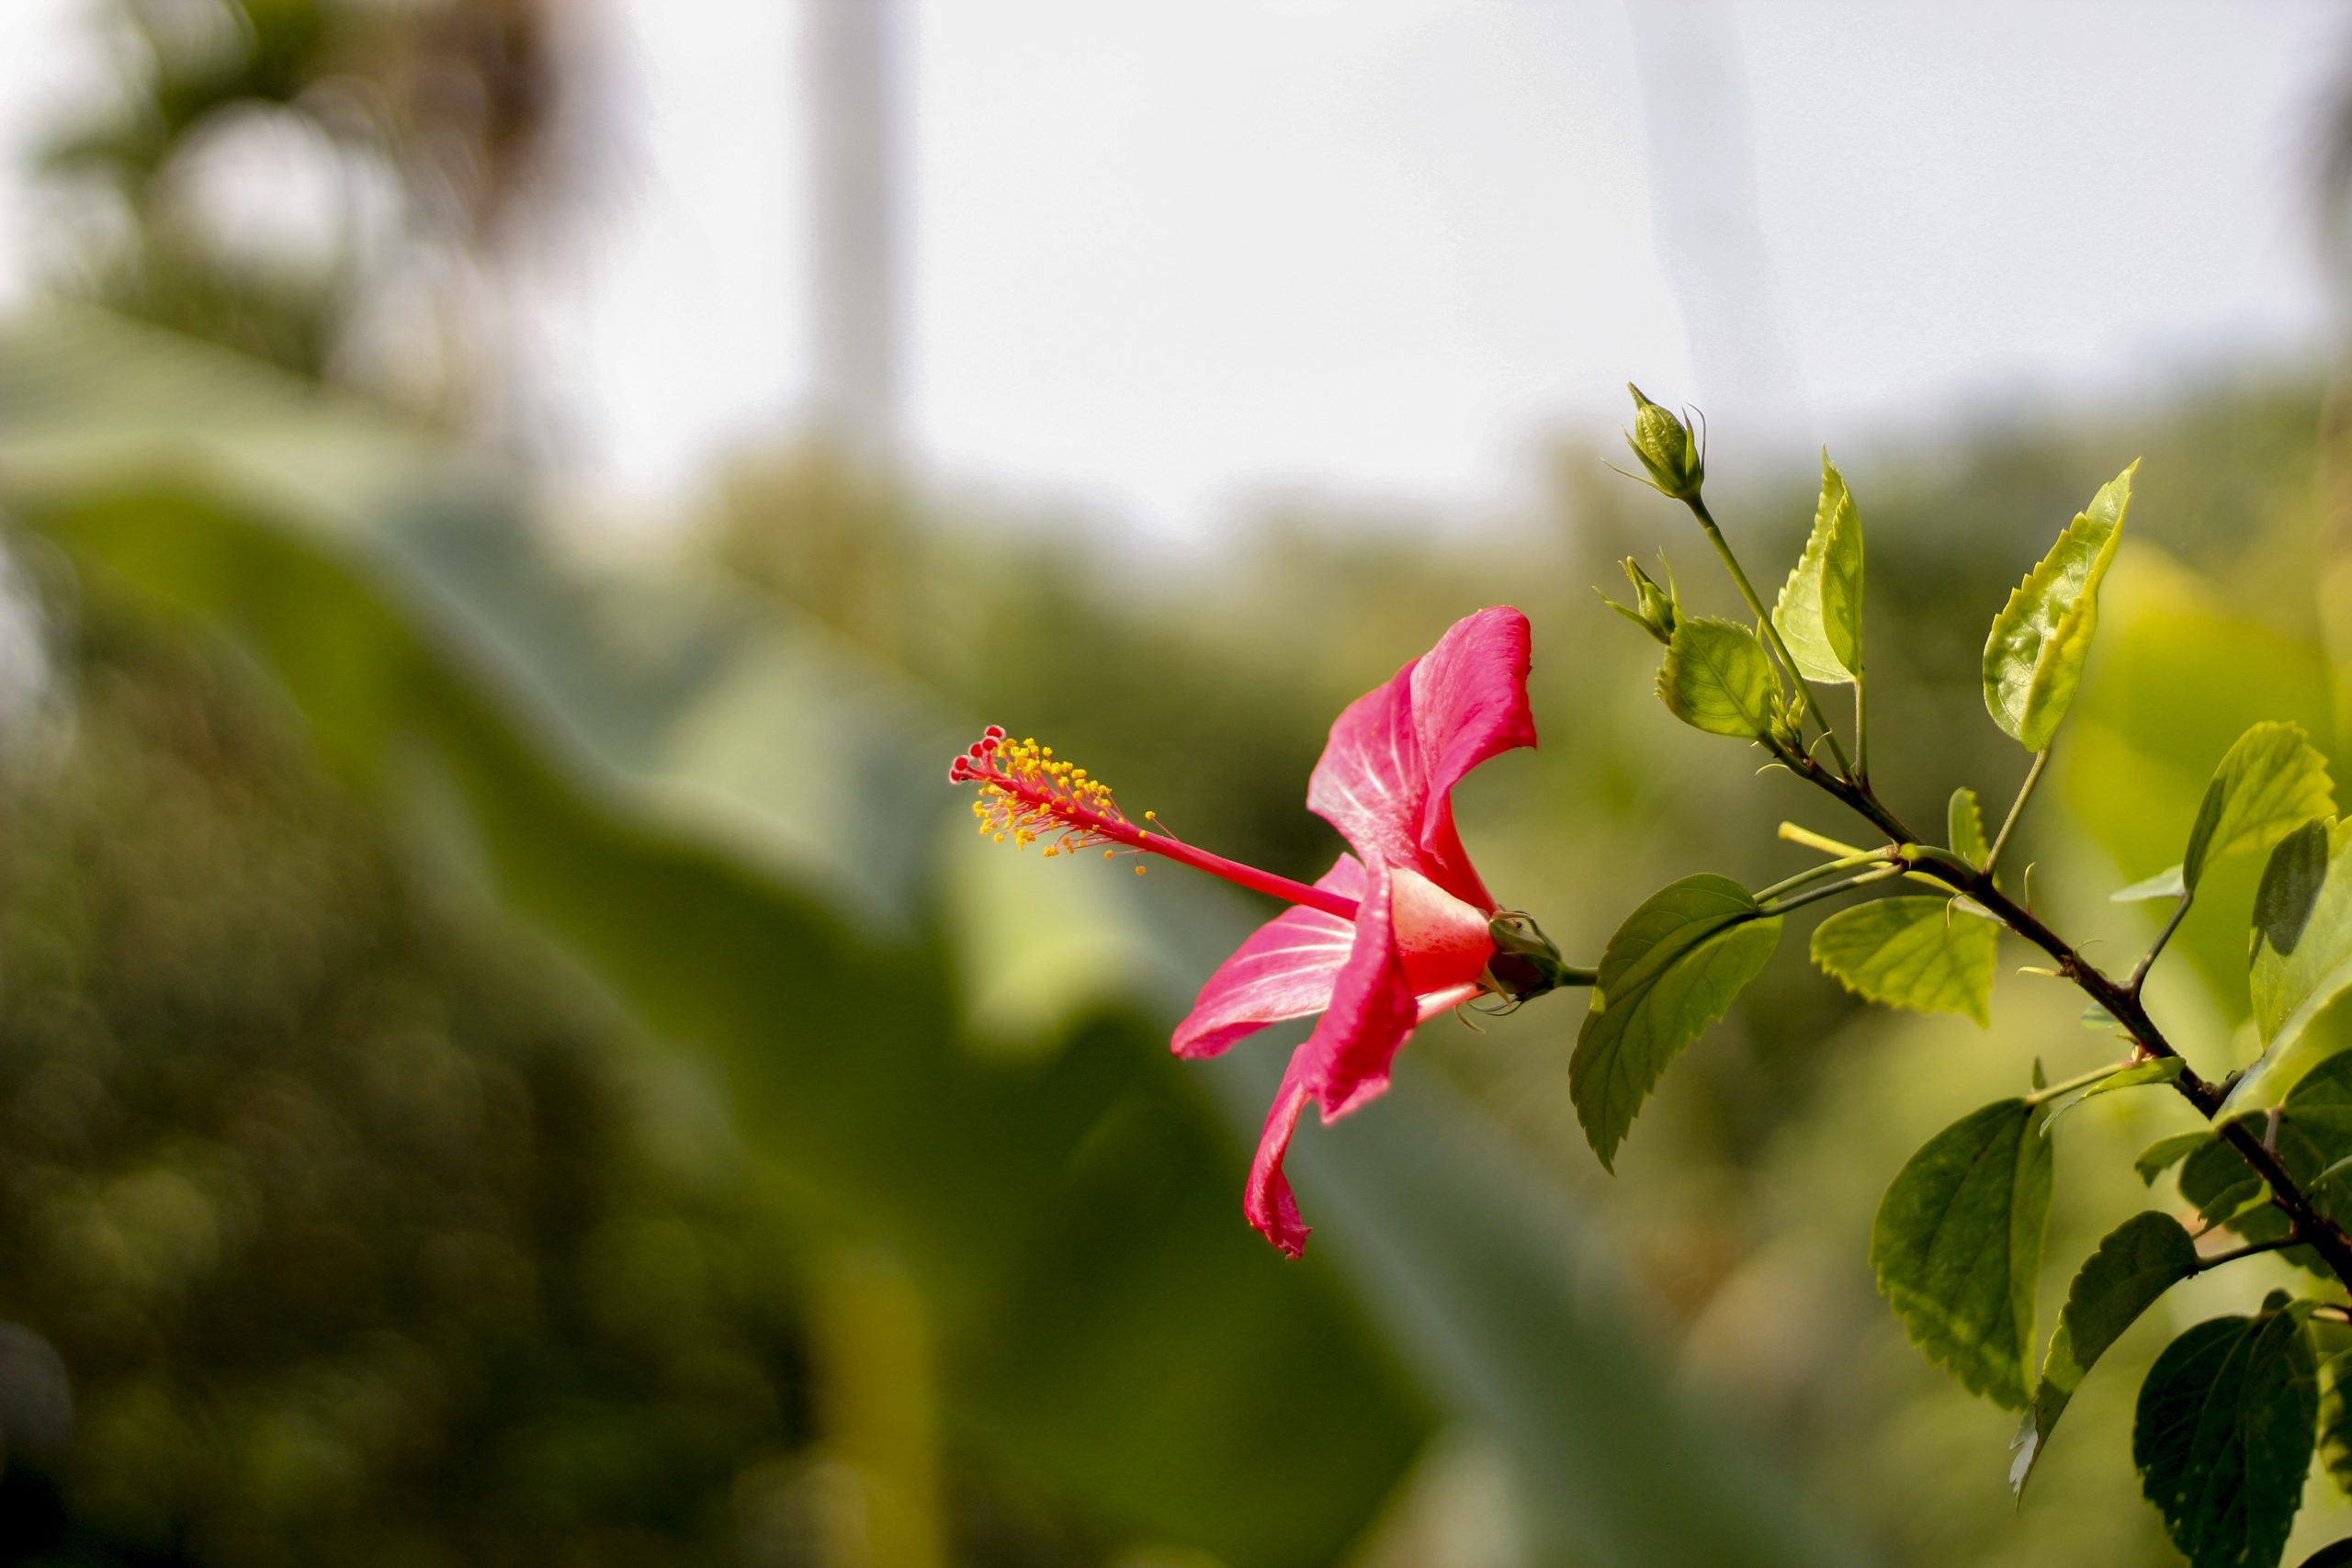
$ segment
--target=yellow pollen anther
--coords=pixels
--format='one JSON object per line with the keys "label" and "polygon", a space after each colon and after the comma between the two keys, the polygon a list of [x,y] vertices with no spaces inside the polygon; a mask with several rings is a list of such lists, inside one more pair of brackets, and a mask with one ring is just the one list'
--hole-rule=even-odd
{"label": "yellow pollen anther", "polygon": [[1109,785],[1031,738],[1016,741],[992,733],[987,741],[956,764],[957,773],[978,785],[978,794],[971,806],[980,831],[1001,842],[1010,838],[1017,850],[1044,840],[1047,855],[1064,855],[1088,845],[1132,844],[1143,830],[1120,809]]}

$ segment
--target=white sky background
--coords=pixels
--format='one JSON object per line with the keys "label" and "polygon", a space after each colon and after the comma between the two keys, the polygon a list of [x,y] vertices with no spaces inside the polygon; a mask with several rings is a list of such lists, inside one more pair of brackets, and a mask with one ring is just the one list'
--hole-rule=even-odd
{"label": "white sky background", "polygon": [[[1514,494],[1545,434],[1620,423],[1625,379],[1709,410],[1720,468],[1928,431],[1954,412],[2035,398],[2143,397],[2199,371],[2316,357],[2333,331],[2313,213],[2314,147],[2333,77],[2352,69],[2352,15],[2329,0],[2251,6],[2078,0],[1959,6],[1787,0],[912,0],[903,26],[908,442],[935,479],[1090,513],[1097,526],[1166,546],[1207,542],[1244,519],[1252,498],[1304,491],[1464,513]],[[516,342],[561,463],[653,515],[690,497],[716,457],[804,419],[810,379],[799,0],[608,0],[597,51],[610,116],[595,205],[526,281]],[[73,39],[88,0],[14,0],[0,59],[0,137],[11,149],[77,70]],[[0,183],[0,300],[20,287],[24,201]]]}

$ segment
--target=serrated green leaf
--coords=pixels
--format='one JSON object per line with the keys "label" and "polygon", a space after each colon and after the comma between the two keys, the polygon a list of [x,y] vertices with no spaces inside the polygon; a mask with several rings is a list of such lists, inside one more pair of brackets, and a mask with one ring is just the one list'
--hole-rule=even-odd
{"label": "serrated green leaf", "polygon": [[1712,616],[1687,619],[1676,626],[1656,682],[1658,694],[1674,715],[1700,730],[1747,739],[1760,739],[1771,732],[1781,697],[1781,676],[1752,629]]}
{"label": "serrated green leaf", "polygon": [[[2352,1219],[2352,1190],[2325,1183],[2352,1148],[2352,1055],[2338,1055],[2320,1064],[2300,1080],[2286,1098],[2275,1129],[2265,1129],[2279,1161],[2324,1216],[2340,1224]],[[2268,1190],[2235,1150],[2213,1135],[2191,1134],[2197,1145],[2188,1154],[2178,1179],[2181,1196],[2213,1225],[2232,1230],[2248,1241],[2278,1241],[2287,1236],[2290,1223],[2268,1201]],[[2324,1278],[2334,1277],[2324,1262],[2307,1247],[2282,1249],[2280,1258]]]}
{"label": "serrated green leaf", "polygon": [[1811,940],[1811,956],[1819,966],[1858,995],[1884,1004],[1924,1011],[1958,1011],[1987,1025],[1996,954],[1997,929],[1986,921],[1959,915],[1945,897],[1931,895],[1883,897],[1840,911],[1819,924]]}
{"label": "serrated green leaf", "polygon": [[2177,863],[2149,877],[2111,893],[2109,897],[2111,902],[2132,902],[2179,897],[2188,891],[2184,864]]}
{"label": "serrated green leaf", "polygon": [[2193,1240],[2175,1218],[2152,1210],[2134,1216],[2108,1235],[2075,1275],[2043,1364],[2041,1375],[2018,1438],[2010,1474],[2012,1488],[2022,1492],[2057,1420],[2087,1373],[2106,1349],[2173,1284],[2196,1273],[2199,1262]]}
{"label": "serrated green leaf", "polygon": [[2352,824],[2324,819],[2307,823],[2282,838],[2271,853],[2255,899],[2249,986],[2256,1027],[2265,1049],[2225,1100],[2224,1111],[2233,1114],[2275,1104],[2338,1045],[2326,1032],[2311,1032],[2310,1023],[2352,982]]}
{"label": "serrated green leaf", "polygon": [[2066,1111],[2090,1099],[2111,1092],[2153,1084],[2169,1084],[2178,1079],[2187,1067],[2186,1060],[2177,1057],[2165,1057],[2142,1062],[2117,1071],[2099,1080],[2053,1111],[2044,1122],[2041,1132],[2046,1136],[2057,1119]]}
{"label": "serrated green leaf", "polygon": [[2182,867],[2185,885],[2193,890],[2206,863],[2239,851],[2267,850],[2303,824],[2334,814],[2332,785],[2324,758],[2311,745],[2299,724],[2267,722],[2251,727],[2222,758],[2210,784],[2192,829]]}
{"label": "serrated green leaf", "polygon": [[2033,752],[2047,749],[2076,692],[2096,624],[2098,589],[2112,560],[2128,511],[2136,461],[2100,491],[2013,593],[1995,619],[1983,656],[1983,686],[1988,711],[2000,728]]}
{"label": "serrated green leaf", "polygon": [[2345,1383],[2347,1373],[2352,1373],[2352,1362],[2346,1355],[2330,1358],[2322,1367],[2318,1447],[2320,1462],[2339,1492],[2352,1496],[2352,1397],[2348,1397]]}
{"label": "serrated green leaf", "polygon": [[1990,852],[1977,796],[1972,788],[1961,785],[1950,797],[1947,809],[1948,846],[1972,866],[1982,867]]}
{"label": "serrated green leaf", "polygon": [[2189,1153],[2182,1164],[2178,1180],[2180,1194],[2211,1227],[2232,1229],[2247,1241],[2272,1241],[2286,1235],[2290,1222],[2269,1202],[2267,1185],[2235,1149],[2216,1137]]}
{"label": "serrated green leaf", "polygon": [[2288,1309],[2199,1323],[2177,1338],[2157,1359],[2140,1393],[2132,1449],[2145,1495],[2164,1515],[2168,1535],[2194,1568],[2272,1568],[2283,1553],[2313,1451],[2317,1403],[2315,1358],[2299,1312]]}
{"label": "serrated green leaf", "polygon": [[1985,1106],[1936,1135],[1905,1164],[1882,1201],[1873,1225],[1871,1259],[1880,1288],[1928,1358],[1951,1370],[1969,1389],[2011,1409],[2026,1407],[2034,1294],[2052,1183],[2052,1145],[2030,1133],[2037,1108],[2019,1098]]}
{"label": "serrated green leaf", "polygon": [[2240,1188],[2235,1206],[2218,1209],[2212,1219],[2212,1228],[2233,1231],[2252,1240],[2256,1232],[2272,1231],[2276,1235],[2263,1235],[2261,1239],[2269,1240],[2286,1235],[2287,1224],[2277,1210],[2273,1192],[2267,1182],[2257,1180],[2248,1188]]}
{"label": "serrated green leaf", "polygon": [[[2352,1155],[2352,1055],[2337,1055],[2318,1065],[2301,1077],[2286,1099],[2282,1111],[2278,1148],[2300,1179],[2315,1182]],[[2321,1176],[2306,1176],[2310,1170],[2320,1170]]]}
{"label": "serrated green leaf", "polygon": [[1641,1105],[1668,1065],[1708,1026],[1719,1019],[1770,958],[1780,938],[1781,917],[1766,914],[1744,887],[1721,876],[1703,874],[1677,881],[1643,902],[1607,944],[1570,1066],[1570,1094],[1589,1140],[1605,1168],[1613,1168],[1613,1156]]}
{"label": "serrated green leaf", "polygon": [[2198,1131],[2168,1136],[2149,1146],[2135,1158],[2134,1169],[2144,1184],[2152,1184],[2159,1175],[2198,1148],[2213,1140],[2211,1131]]}
{"label": "serrated green leaf", "polygon": [[1822,483],[1814,525],[1800,559],[1786,580],[1771,618],[1804,679],[1824,682],[1852,682],[1863,668],[1860,649],[1864,547],[1858,514],[1844,479],[1824,453]]}

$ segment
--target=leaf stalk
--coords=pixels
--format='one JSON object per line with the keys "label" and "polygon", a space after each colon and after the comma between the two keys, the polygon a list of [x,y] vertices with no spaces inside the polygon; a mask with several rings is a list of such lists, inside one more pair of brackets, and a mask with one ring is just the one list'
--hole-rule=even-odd
{"label": "leaf stalk", "polygon": [[1708,536],[1716,552],[1759,625],[1766,640],[1804,698],[1806,708],[1830,747],[1840,776],[1850,778],[1855,770],[1818,700],[1792,656],[1701,494],[1693,493],[1684,502]]}

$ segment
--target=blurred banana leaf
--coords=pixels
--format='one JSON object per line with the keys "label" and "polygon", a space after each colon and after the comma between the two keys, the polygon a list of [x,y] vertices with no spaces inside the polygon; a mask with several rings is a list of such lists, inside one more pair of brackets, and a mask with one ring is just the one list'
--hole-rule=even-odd
{"label": "blurred banana leaf", "polygon": [[[1476,1423],[1513,1451],[1544,1559],[1606,1564],[1837,1563],[1861,1560],[1736,1438],[1737,1422],[1675,1387],[1613,1263],[1580,1234],[1567,1201],[1475,1111],[1421,1074],[1344,1128],[1303,1138],[1293,1169],[1323,1232],[1306,1267],[1282,1265],[1238,1220],[1239,1175],[1280,1057],[1266,1048],[1205,1068],[1178,1068],[1162,1048],[1168,1010],[1249,917],[1209,891],[1082,884],[949,834],[963,805],[937,782],[964,731],[921,693],[760,606],[678,571],[596,572],[552,559],[508,483],[459,468],[413,433],[212,352],[96,317],[54,315],[0,333],[0,494],[21,523],[151,601],[221,627],[288,695],[327,753],[492,895],[548,933],[664,1043],[697,1053],[723,1076],[745,1137],[791,1181],[817,1232],[901,1257],[939,1319],[952,1436],[1115,1534],[1190,1540],[1238,1563],[1329,1562],[1342,1553],[1442,1418]],[[1009,906],[1067,913],[1065,947],[1012,988],[996,973]]]}

